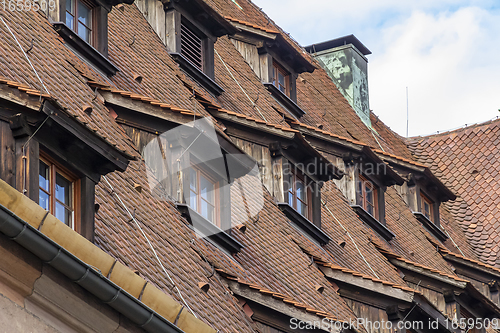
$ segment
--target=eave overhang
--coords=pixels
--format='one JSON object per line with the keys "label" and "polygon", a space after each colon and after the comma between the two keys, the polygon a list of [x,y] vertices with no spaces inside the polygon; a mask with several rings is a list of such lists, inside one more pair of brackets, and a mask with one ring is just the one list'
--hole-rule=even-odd
{"label": "eave overhang", "polygon": [[317,149],[343,158],[346,163],[371,163],[375,166],[383,166],[384,174],[375,175],[380,179],[385,186],[400,185],[404,184],[404,179],[385,162],[368,146],[361,142],[341,137],[331,133],[295,121],[291,123],[292,128],[298,130],[309,143]]}
{"label": "eave overhang", "polygon": [[[325,318],[334,321],[343,322],[332,315],[325,313],[321,317],[314,313],[319,310],[315,310],[292,300],[287,299],[284,295],[278,294],[268,290],[261,290],[257,289],[251,285],[242,284],[236,281],[226,279],[226,280],[231,291],[236,295],[261,306],[271,313],[284,316],[288,319],[284,321],[290,324],[290,319],[295,318],[299,321],[308,322],[320,322]],[[340,333],[340,331],[332,327],[330,331],[320,330],[320,332],[325,332]]]}
{"label": "eave overhang", "polygon": [[224,35],[232,35],[239,31],[222,16],[203,0],[180,1],[178,0],[160,0],[165,6],[165,10],[174,9],[179,9],[186,12],[197,22],[202,25],[212,33],[216,37],[220,37]]}
{"label": "eave overhang", "polygon": [[[98,182],[101,176],[114,171],[125,171],[130,160],[135,158],[125,152],[121,151],[91,130],[72,116],[54,99],[47,95],[39,93],[38,97],[17,90],[23,88],[4,88],[0,84],[0,104],[5,104],[0,115],[5,121],[10,121],[12,126],[21,126],[23,133],[14,133],[20,136],[34,134],[34,138],[40,143],[53,151],[55,155],[71,164],[75,169],[80,170],[94,181]],[[74,154],[76,150],[82,153]],[[68,156],[72,157],[70,161]]]}
{"label": "eave overhang", "polygon": [[283,155],[292,162],[305,167],[302,171],[316,181],[327,181],[333,179],[339,180],[344,176],[344,172],[336,167],[335,165],[308,143],[300,133],[295,133],[293,139],[288,142],[279,141],[271,143],[269,146],[271,152],[271,156]]}
{"label": "eave overhang", "polygon": [[311,63],[305,51],[300,51],[292,45],[290,41],[285,38],[280,31],[259,26],[227,16],[225,18],[236,28],[240,31],[234,35],[235,38],[244,40],[248,38],[252,39],[254,44],[258,47],[260,53],[271,52],[275,54],[298,74],[305,72],[309,72],[312,73],[317,67]]}
{"label": "eave overhang", "polygon": [[[216,137],[215,139],[208,134],[195,128],[189,127],[193,120],[203,122],[204,126],[210,126],[207,122],[214,120],[204,117],[198,113],[183,109],[143,96],[121,91],[100,90],[107,106],[112,109],[116,116],[115,120],[119,123],[138,128],[158,135],[162,135],[181,125],[186,125],[183,135],[196,137],[198,134],[202,137],[196,142],[204,144],[211,145],[212,149],[216,145],[221,148],[222,155],[225,159],[224,165],[230,166],[231,172],[228,181],[232,181],[234,179],[244,175],[256,167],[257,162],[232,142],[228,136],[214,123],[213,128]],[[227,169],[224,173],[228,173]]]}
{"label": "eave overhang", "polygon": [[351,274],[349,273],[344,273],[341,268],[335,270],[330,267],[318,264],[319,268],[326,277],[337,282],[349,285],[356,288],[361,292],[366,292],[378,294],[384,297],[392,298],[398,301],[406,303],[412,303],[416,292],[410,288],[402,286],[396,287],[384,281],[375,278],[371,279],[368,278],[362,274],[356,273]]}

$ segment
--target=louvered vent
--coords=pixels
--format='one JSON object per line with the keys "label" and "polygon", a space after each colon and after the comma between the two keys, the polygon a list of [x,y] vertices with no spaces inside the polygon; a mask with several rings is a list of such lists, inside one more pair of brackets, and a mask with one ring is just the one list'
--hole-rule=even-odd
{"label": "louvered vent", "polygon": [[198,35],[194,33],[192,29],[185,25],[181,21],[181,54],[201,70],[203,70],[203,60],[202,43],[202,39]]}

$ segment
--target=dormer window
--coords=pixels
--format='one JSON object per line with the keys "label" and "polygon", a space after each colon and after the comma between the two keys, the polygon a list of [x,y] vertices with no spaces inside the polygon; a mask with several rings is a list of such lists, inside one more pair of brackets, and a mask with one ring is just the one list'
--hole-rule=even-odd
{"label": "dormer window", "polygon": [[372,216],[379,219],[378,208],[379,191],[376,185],[371,181],[367,181],[369,180],[365,177],[361,175],[359,177],[357,192],[359,203],[362,208]]}
{"label": "dormer window", "polygon": [[403,179],[385,163],[370,151],[369,148],[361,148],[358,154],[346,153],[343,156],[345,164],[346,172],[350,177],[345,177],[337,184],[349,201],[351,206],[361,219],[382,237],[387,240],[391,240],[395,235],[386,227],[385,210],[385,193],[387,186],[400,185],[404,183]]}
{"label": "dormer window", "polygon": [[376,149],[376,153],[380,156],[394,168],[398,173],[406,178],[406,182],[396,187],[405,202],[410,208],[415,216],[429,232],[442,241],[446,240],[449,237],[440,229],[440,219],[439,208],[441,203],[450,200],[456,200],[455,194],[448,189],[425,165],[418,163],[409,161]]}
{"label": "dormer window", "polygon": [[421,211],[423,215],[431,221],[434,222],[434,210],[433,208],[434,204],[426,195],[421,192],[420,194],[421,204]]}
{"label": "dormer window", "polygon": [[[111,4],[104,0],[95,1],[91,0],[58,0],[60,11],[54,11],[54,13],[49,13],[54,21],[53,25],[55,29],[64,40],[66,46],[80,58],[84,59],[97,71],[102,73],[102,75],[114,75],[119,69],[108,60],[108,13],[111,9]],[[112,5],[129,2],[132,0],[119,0]]]}
{"label": "dormer window", "polygon": [[66,0],[66,25],[72,30],[86,42],[92,45],[93,28],[93,15],[92,8],[93,6],[80,0]]}
{"label": "dormer window", "polygon": [[274,142],[269,145],[272,159],[272,169],[274,181],[272,195],[274,196],[278,206],[288,218],[292,225],[298,228],[309,238],[320,245],[325,245],[331,240],[321,229],[321,188],[324,181],[341,178],[342,176],[335,167],[303,141],[296,140],[294,149],[283,149],[282,142]]}
{"label": "dormer window", "polygon": [[44,158],[40,158],[39,169],[39,205],[52,214],[62,222],[75,230],[77,221],[78,213],[76,202],[76,198],[77,178],[59,165]]}
{"label": "dormer window", "polygon": [[221,228],[220,217],[219,190],[219,182],[212,176],[202,169],[192,165],[190,172],[190,183],[189,206],[207,220]]}
{"label": "dormer window", "polygon": [[307,218],[312,218],[312,200],[313,194],[311,190],[312,183],[311,181],[307,181],[307,177],[303,173],[296,169],[292,167],[288,182],[285,182],[285,188],[288,188],[287,193],[287,203],[297,211],[298,213]]}
{"label": "dormer window", "polygon": [[[218,37],[235,32],[235,30],[226,20],[202,1],[196,0],[191,2],[179,1],[169,1],[165,2],[164,20],[166,24],[166,30],[161,31],[165,36],[160,36],[164,41],[167,48],[170,54],[184,72],[214,95],[219,96],[224,90],[215,82],[214,59],[214,45]],[[160,18],[156,17],[154,23],[150,22],[153,26],[157,26],[156,21]],[[144,13],[146,17],[151,16]],[[161,16],[162,13],[156,13]]]}
{"label": "dormer window", "polygon": [[289,97],[290,97],[290,73],[289,73],[279,64],[275,61],[273,63],[273,85],[280,91]]}

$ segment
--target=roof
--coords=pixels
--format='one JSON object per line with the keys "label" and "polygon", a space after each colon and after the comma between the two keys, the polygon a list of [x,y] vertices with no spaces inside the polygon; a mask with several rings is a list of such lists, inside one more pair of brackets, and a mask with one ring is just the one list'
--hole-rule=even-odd
{"label": "roof", "polygon": [[484,263],[498,267],[500,262],[500,165],[497,158],[500,154],[500,120],[496,120],[453,131],[425,137],[412,138],[409,142],[409,147],[420,162],[429,165],[431,170],[435,174],[460,197],[458,201],[445,205],[453,217],[458,220],[469,241],[477,255]]}
{"label": "roof", "polygon": [[[136,146],[115,121],[104,96],[110,95],[143,107],[150,107],[165,117],[173,114],[191,117],[197,114],[216,120],[220,133],[226,133],[225,124],[237,121],[248,130],[262,129],[290,136],[301,132],[329,139],[344,145],[356,146],[416,167],[428,166],[444,183],[460,193],[460,198],[442,208],[442,227],[453,238],[443,243],[433,243],[425,229],[408,208],[400,193],[393,186],[386,191],[386,226],[397,236],[387,243],[359,218],[333,180],[322,187],[321,229],[333,240],[323,247],[318,246],[295,228],[279,209],[266,188],[259,185],[252,188],[263,193],[263,210],[249,219],[243,202],[234,205],[232,215],[245,223],[246,232],[233,228],[230,234],[245,247],[238,253],[230,256],[206,240],[198,238],[187,221],[169,200],[158,200],[150,190],[155,184],[148,184],[149,170],[142,160],[132,161],[125,172],[113,172],[106,176],[114,190],[103,180],[96,186],[96,203],[100,205],[95,222],[95,245],[159,290],[182,303],[174,284],[201,321],[227,332],[252,332],[252,325],[234,299],[222,277],[248,287],[261,295],[273,297],[287,306],[342,321],[357,317],[353,310],[311,261],[321,263],[336,271],[410,293],[416,292],[407,286],[395,267],[377,247],[383,248],[404,263],[460,282],[442,254],[456,255],[460,249],[471,262],[488,259],[486,250],[478,251],[478,258],[468,244],[493,250],[498,246],[497,233],[499,170],[495,158],[498,154],[498,122],[472,128],[467,136],[461,131],[433,137],[413,139],[410,143],[412,153],[407,147],[407,142],[371,113],[373,129],[365,126],[325,72],[320,66],[312,73],[301,73],[297,82],[298,105],[308,113],[298,120],[286,118],[287,112],[271,95],[228,37],[220,37],[215,46],[215,82],[225,89],[219,97],[213,96],[181,71],[136,5],[126,5],[109,13],[109,60],[121,70],[111,78],[104,77],[73,55],[64,45],[41,13],[5,13],[11,23],[26,33],[19,36],[23,46],[35,38],[34,48],[29,56],[44,59],[34,66],[51,94],[41,93],[39,82],[15,44],[3,33],[0,38],[5,47],[0,50],[0,58],[9,60],[9,66],[1,66],[0,92],[4,88],[22,103],[28,103],[35,108],[41,97],[58,102],[86,126],[124,151],[138,155]],[[317,64],[299,45],[252,3],[246,0],[205,0],[206,4],[230,21],[268,33],[276,33],[312,64]],[[168,279],[127,209],[140,224],[173,282]],[[81,105],[91,102],[96,111],[90,119],[81,110]],[[199,288],[199,283],[209,283],[208,293]],[[323,151],[326,160],[335,161],[335,157]],[[315,288],[324,285],[324,292],[319,294]],[[135,188],[137,184],[145,190],[139,193]],[[457,221],[466,229],[466,238]],[[133,78],[142,75],[141,83]],[[470,164],[471,157],[480,163]]]}

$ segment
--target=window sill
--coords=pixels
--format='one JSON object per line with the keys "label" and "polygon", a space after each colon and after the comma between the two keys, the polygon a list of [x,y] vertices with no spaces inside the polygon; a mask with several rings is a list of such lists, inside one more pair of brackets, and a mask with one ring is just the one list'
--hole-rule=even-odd
{"label": "window sill", "polygon": [[202,85],[211,92],[217,96],[221,95],[224,89],[218,85],[208,76],[195,66],[192,63],[179,53],[173,52],[169,52],[170,56],[178,63],[180,67],[196,80],[196,81]]}
{"label": "window sill", "polygon": [[271,93],[276,100],[280,103],[295,116],[299,118],[307,113],[301,109],[296,103],[271,83],[264,83],[264,85]]}
{"label": "window sill", "polygon": [[53,23],[54,28],[63,39],[71,46],[89,61],[101,70],[108,75],[114,75],[120,70],[115,66],[105,57],[100,53],[93,47],[85,41],[72,30],[64,23],[60,22]]}
{"label": "window sill", "polygon": [[60,22],[53,23],[54,28],[63,39],[78,52],[83,56],[90,62],[101,70],[107,75],[114,75],[120,70],[115,66],[104,56],[93,47],[85,41],[72,30],[64,23]]}
{"label": "window sill", "polygon": [[320,243],[322,246],[327,244],[331,240],[329,236],[327,235],[319,228],[306,218],[299,213],[292,207],[287,203],[278,203],[278,206],[283,213],[299,228],[308,235]]}
{"label": "window sill", "polygon": [[367,212],[364,208],[358,205],[352,205],[353,210],[359,215],[361,219],[365,222],[375,231],[380,235],[386,240],[389,241],[396,236],[395,235],[395,234],[391,232],[388,228]]}
{"label": "window sill", "polygon": [[191,224],[196,232],[209,239],[227,251],[232,254],[240,251],[244,246],[228,234],[193,210],[186,204],[177,203],[176,206],[181,213]]}
{"label": "window sill", "polygon": [[445,241],[448,237],[445,233],[441,231],[439,227],[436,225],[422,213],[420,212],[413,212],[413,215],[423,224],[425,228],[437,238],[441,241]]}

